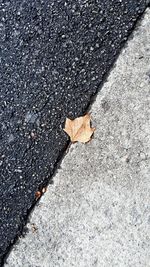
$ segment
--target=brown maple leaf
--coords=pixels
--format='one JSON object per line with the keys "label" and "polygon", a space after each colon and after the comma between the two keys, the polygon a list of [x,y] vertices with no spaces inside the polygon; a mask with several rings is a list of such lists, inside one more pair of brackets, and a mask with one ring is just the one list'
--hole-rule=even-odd
{"label": "brown maple leaf", "polygon": [[91,138],[91,137],[95,130],[95,128],[91,128],[90,123],[90,114],[85,114],[87,115],[83,116],[77,118],[73,120],[68,119],[68,118],[66,119],[64,131],[70,136],[71,142],[76,142],[78,141],[84,143],[88,142]]}

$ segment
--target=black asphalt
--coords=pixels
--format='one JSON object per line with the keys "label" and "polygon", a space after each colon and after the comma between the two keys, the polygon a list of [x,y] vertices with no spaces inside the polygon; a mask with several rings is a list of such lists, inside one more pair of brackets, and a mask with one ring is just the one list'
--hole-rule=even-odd
{"label": "black asphalt", "polygon": [[59,160],[68,143],[68,138],[62,129],[66,117],[74,118],[84,113],[92,97],[97,91],[105,75],[112,65],[122,45],[133,28],[137,19],[143,12],[146,6],[146,1],[140,0],[63,0],[0,0],[0,95],[0,222],[0,249],[1,265],[6,254],[9,250],[11,245],[22,230],[22,226],[25,224],[29,211],[35,200],[35,192],[45,186],[52,175]]}

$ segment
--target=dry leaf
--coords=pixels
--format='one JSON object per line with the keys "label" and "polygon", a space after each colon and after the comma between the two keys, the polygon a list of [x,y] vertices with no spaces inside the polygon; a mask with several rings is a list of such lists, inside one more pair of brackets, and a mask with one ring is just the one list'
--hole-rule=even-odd
{"label": "dry leaf", "polygon": [[67,118],[66,121],[64,131],[70,136],[71,142],[75,142],[78,141],[84,143],[88,142],[91,138],[92,135],[95,130],[95,128],[91,128],[90,123],[90,114],[86,114],[85,116],[79,117],[73,120],[71,120]]}
{"label": "dry leaf", "polygon": [[39,191],[38,190],[35,194],[36,200],[40,198],[41,196],[41,192]]}

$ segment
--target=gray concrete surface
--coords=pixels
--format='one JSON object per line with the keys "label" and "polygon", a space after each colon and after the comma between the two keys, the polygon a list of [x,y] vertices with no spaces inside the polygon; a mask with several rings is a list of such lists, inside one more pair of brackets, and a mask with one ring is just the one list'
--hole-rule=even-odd
{"label": "gray concrete surface", "polygon": [[34,210],[27,225],[28,231],[25,237],[21,237],[12,250],[6,262],[5,267],[77,267],[145,267],[150,267],[150,180],[150,61],[150,33],[149,28],[150,10],[147,10],[145,17],[136,30],[121,54],[91,109],[93,125],[96,129],[93,140],[87,144],[75,144],[71,145],[54,179],[54,184],[48,186],[48,190],[42,198]]}

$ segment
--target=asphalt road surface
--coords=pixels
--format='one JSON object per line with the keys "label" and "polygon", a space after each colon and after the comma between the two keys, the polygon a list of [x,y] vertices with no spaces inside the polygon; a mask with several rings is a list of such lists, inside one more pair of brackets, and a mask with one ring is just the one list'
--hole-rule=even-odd
{"label": "asphalt road surface", "polygon": [[143,0],[109,0],[85,1],[41,0],[31,1],[27,0],[7,1],[0,0],[0,7],[0,102],[0,259],[0,265],[2,265],[5,257],[14,241],[21,232],[31,208],[35,202],[35,192],[45,186],[50,179],[69,141],[67,136],[62,129],[66,117],[73,118],[83,114],[88,106],[92,97],[100,87],[105,75],[109,70],[122,46],[133,28],[137,20],[144,11],[148,2]]}

